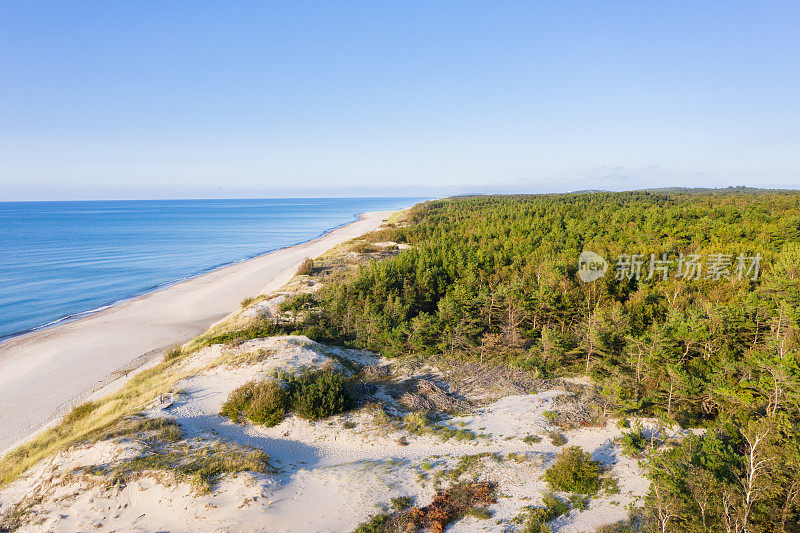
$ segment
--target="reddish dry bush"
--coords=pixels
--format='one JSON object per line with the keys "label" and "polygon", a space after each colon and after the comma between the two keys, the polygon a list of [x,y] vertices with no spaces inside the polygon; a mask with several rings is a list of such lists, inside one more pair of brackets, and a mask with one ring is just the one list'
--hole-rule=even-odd
{"label": "reddish dry bush", "polygon": [[494,496],[495,484],[487,482],[478,482],[474,483],[460,483],[445,491],[438,492],[429,505],[421,508],[409,508],[408,515],[411,522],[416,526],[435,533],[441,533],[447,525],[464,515],[470,508],[487,505],[497,502]]}

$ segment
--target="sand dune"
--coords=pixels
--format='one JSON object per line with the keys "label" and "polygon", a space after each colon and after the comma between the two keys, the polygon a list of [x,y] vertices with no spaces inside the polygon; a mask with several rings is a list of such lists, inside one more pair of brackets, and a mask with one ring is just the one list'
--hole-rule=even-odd
{"label": "sand dune", "polygon": [[[224,442],[264,450],[275,470],[267,475],[248,472],[223,477],[210,493],[198,495],[187,481],[175,482],[153,470],[120,483],[110,483],[111,474],[74,475],[77,468],[98,466],[111,468],[144,453],[140,437],[80,444],[44,461],[0,492],[0,510],[14,510],[19,501],[32,503],[21,531],[235,531],[250,532],[349,531],[390,507],[392,497],[410,497],[420,507],[433,499],[438,476],[450,475],[465,458],[474,464],[456,479],[478,477],[496,482],[504,496],[490,506],[490,521],[468,516],[452,525],[447,531],[519,531],[516,518],[525,515],[528,506],[537,505],[548,488],[541,476],[562,449],[546,438],[548,431],[561,429],[549,423],[544,413],[560,408],[555,399],[566,394],[560,389],[508,396],[440,422],[449,427],[468,428],[481,437],[466,441],[409,433],[406,429],[380,423],[368,407],[314,422],[290,414],[274,428],[233,423],[219,414],[223,402],[233,390],[251,380],[269,379],[277,368],[294,373],[304,368],[333,367],[345,373],[349,372],[336,361],[346,360],[363,365],[391,366],[390,361],[375,354],[323,345],[300,336],[281,336],[250,340],[236,346],[213,345],[200,349],[184,362],[198,372],[175,385],[180,392],[171,410],[150,409],[142,413],[149,418],[168,418],[179,424],[183,440],[199,447]],[[627,518],[628,506],[647,493],[648,484],[636,459],[621,455],[615,440],[623,431],[611,421],[603,427],[579,428],[564,432],[570,443],[592,454],[619,483],[620,493],[597,493],[586,510],[575,509],[549,524],[555,531],[567,533],[587,531]],[[230,357],[247,353],[265,354],[254,362],[234,364]],[[396,410],[400,406],[387,395],[386,409]],[[524,436],[539,435],[538,442],[525,442]]]}
{"label": "sand dune", "polygon": [[290,279],[300,262],[307,257],[315,257],[341,242],[375,229],[391,212],[367,212],[359,220],[307,243],[280,250],[203,275],[121,304],[73,322],[12,339],[0,345],[0,389],[3,393],[0,403],[0,453],[7,452],[9,448],[63,414],[70,407],[115,378],[115,372],[136,367],[171,346],[188,340],[200,334],[212,324],[237,310],[243,298],[278,289]]}

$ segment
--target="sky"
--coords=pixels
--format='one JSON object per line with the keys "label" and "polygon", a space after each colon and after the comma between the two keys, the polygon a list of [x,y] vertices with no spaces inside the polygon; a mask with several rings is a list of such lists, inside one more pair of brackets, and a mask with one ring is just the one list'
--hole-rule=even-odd
{"label": "sky", "polygon": [[436,195],[501,192],[556,192],[590,189],[619,190],[672,186],[800,188],[800,2],[542,1],[271,2],[21,1],[0,2],[0,200],[315,196]]}

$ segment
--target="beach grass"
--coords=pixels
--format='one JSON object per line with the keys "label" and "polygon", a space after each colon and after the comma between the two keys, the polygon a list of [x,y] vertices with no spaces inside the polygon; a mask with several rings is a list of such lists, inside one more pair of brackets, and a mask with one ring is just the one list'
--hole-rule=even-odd
{"label": "beach grass", "polygon": [[7,454],[0,459],[0,487],[7,485],[44,458],[81,442],[93,442],[98,440],[125,417],[140,412],[146,404],[156,399],[159,394],[168,391],[180,380],[190,374],[182,363],[188,354],[175,355],[171,352],[172,357],[166,358],[151,368],[143,370],[130,379],[120,390],[94,402],[83,404],[72,410],[59,424],[43,431]]}
{"label": "beach grass", "polygon": [[390,215],[387,219],[387,224],[398,224],[404,222],[411,208],[396,211]]}

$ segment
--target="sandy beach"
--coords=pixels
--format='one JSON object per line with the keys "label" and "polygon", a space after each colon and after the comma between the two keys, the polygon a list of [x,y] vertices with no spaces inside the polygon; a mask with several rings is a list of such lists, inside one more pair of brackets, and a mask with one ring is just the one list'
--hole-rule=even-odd
{"label": "sandy beach", "polygon": [[94,391],[115,379],[120,371],[135,368],[169,347],[189,340],[206,330],[210,325],[237,310],[242,299],[278,289],[290,279],[303,259],[317,256],[338,244],[377,228],[392,211],[364,213],[359,220],[330,232],[312,241],[276,251],[202,275],[120,304],[78,320],[11,339],[0,345],[0,388],[3,392],[0,402],[0,453],[4,453],[20,441],[65,413],[70,407],[83,400]]}

